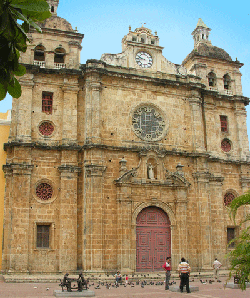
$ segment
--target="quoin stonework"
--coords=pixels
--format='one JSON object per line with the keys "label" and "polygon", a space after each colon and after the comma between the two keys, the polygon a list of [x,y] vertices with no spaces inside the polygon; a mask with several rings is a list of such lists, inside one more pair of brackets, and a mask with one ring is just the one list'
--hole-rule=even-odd
{"label": "quoin stonework", "polygon": [[216,256],[227,266],[224,256],[234,246],[228,247],[228,242],[238,234],[240,218],[250,209],[241,209],[235,223],[229,218],[227,205],[236,197],[248,191],[250,183],[250,166],[245,107],[250,100],[242,95],[240,67],[244,64],[233,60],[226,51],[213,45],[209,39],[210,28],[200,19],[192,34],[194,39],[194,49],[180,65],[172,63],[164,57],[157,33],[143,26],[133,30],[129,27],[128,34],[122,38],[122,52],[118,54],[103,54],[100,60],[87,60],[86,64],[80,64],[81,43],[84,36],[73,29],[66,20],[57,16],[58,0],[49,1],[53,16],[42,24],[43,35],[34,30],[29,34],[30,42],[27,52],[21,56],[21,62],[27,67],[27,73],[19,79],[22,86],[22,97],[13,100],[12,119],[9,139],[5,146],[7,161],[3,167],[6,179],[3,256],[2,269],[6,272],[52,273],[82,270],[92,272],[113,272],[118,269],[124,273],[154,271],[161,270],[166,256],[172,256],[172,266],[176,269],[182,255],[187,258],[193,270],[212,270],[212,262]]}

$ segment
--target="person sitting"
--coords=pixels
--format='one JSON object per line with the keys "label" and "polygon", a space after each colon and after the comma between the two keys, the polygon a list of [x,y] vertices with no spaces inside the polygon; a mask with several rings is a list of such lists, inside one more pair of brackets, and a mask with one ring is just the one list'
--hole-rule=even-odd
{"label": "person sitting", "polygon": [[117,273],[115,275],[115,282],[117,286],[118,284],[118,283],[122,281],[122,277],[119,271],[117,271]]}

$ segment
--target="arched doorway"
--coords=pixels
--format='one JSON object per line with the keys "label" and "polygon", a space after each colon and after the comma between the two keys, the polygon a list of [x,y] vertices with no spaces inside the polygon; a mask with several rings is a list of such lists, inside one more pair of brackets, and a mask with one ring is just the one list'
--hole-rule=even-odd
{"label": "arched doorway", "polygon": [[168,215],[161,209],[157,207],[147,207],[140,212],[137,217],[136,224],[136,271],[155,271],[162,270],[162,266],[166,258],[166,256],[170,256],[171,252],[171,236],[170,221]]}

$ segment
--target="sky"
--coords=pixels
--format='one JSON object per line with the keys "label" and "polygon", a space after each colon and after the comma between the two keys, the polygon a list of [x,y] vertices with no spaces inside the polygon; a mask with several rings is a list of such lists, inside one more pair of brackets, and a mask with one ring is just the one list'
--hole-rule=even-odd
{"label": "sky", "polygon": [[[153,0],[149,1],[145,0],[94,0],[90,1],[74,0],[59,0],[59,4],[57,14],[71,23],[73,29],[77,28],[79,32],[84,34],[84,38],[82,44],[81,63],[85,63],[87,59],[99,59],[103,53],[121,53],[121,41],[123,36],[127,34],[130,26],[132,27],[132,32],[143,24],[153,32],[157,31],[160,41],[160,46],[164,47],[163,54],[169,61],[180,65],[187,55],[192,51],[194,44],[191,33],[195,28],[200,17],[211,30],[209,38],[214,46],[222,48],[227,51],[234,61],[236,58],[245,65],[241,68],[243,95],[250,98],[250,0],[240,0],[236,1],[228,0],[212,0],[208,1],[196,0]],[[0,102],[0,112],[5,112],[11,108],[11,99],[9,95],[4,100]],[[247,119],[248,133],[250,138],[250,108],[248,105],[247,110],[248,115]]]}

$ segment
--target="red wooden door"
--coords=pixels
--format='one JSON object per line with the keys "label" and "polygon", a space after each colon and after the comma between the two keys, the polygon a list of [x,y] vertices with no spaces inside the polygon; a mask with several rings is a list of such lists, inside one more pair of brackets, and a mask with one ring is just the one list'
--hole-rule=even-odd
{"label": "red wooden door", "polygon": [[170,223],[169,219],[167,215],[162,209],[155,207],[149,207],[142,210],[139,214],[137,218],[136,234],[137,254],[136,258],[137,267],[137,271],[153,271],[162,270],[162,266],[166,258],[166,256],[170,256],[171,252],[171,238]]}

